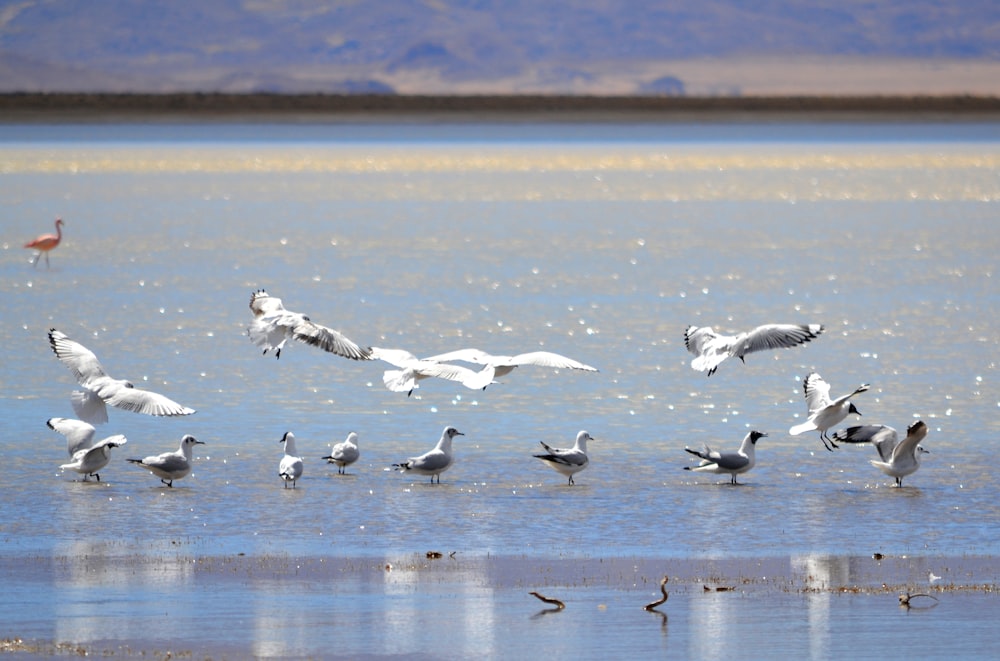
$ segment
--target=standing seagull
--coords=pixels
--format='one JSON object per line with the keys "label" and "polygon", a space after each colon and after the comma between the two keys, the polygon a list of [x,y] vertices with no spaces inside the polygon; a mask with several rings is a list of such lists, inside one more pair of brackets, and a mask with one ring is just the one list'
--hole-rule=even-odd
{"label": "standing seagull", "polygon": [[346,474],[346,467],[352,464],[358,460],[360,456],[359,448],[357,444],[358,438],[358,433],[351,431],[344,441],[333,446],[330,456],[323,457],[328,463],[332,463],[338,465],[338,474]]}
{"label": "standing seagull", "polygon": [[404,472],[411,471],[417,474],[431,476],[431,483],[434,484],[434,477],[437,476],[437,481],[440,485],[440,474],[449,468],[453,464],[452,442],[454,437],[463,434],[453,427],[449,426],[444,428],[441,436],[434,449],[418,457],[410,458],[404,462],[391,465],[397,470]]}
{"label": "standing seagull", "polygon": [[819,430],[821,440],[827,450],[831,451],[838,446],[826,435],[829,429],[842,421],[850,414],[861,416],[860,412],[850,400],[850,398],[869,389],[869,384],[862,384],[852,392],[834,400],[830,398],[830,385],[817,373],[813,372],[807,375],[803,382],[804,393],[808,410],[808,417],[805,422],[791,427],[788,431],[790,435],[796,436],[809,431]]}
{"label": "standing seagull", "polygon": [[418,382],[428,378],[435,377],[458,382],[473,390],[480,390],[493,383],[492,370],[484,370],[477,372],[461,366],[440,362],[433,359],[419,359],[410,352],[400,349],[388,349],[377,347],[371,347],[371,357],[390,364],[401,369],[395,370],[385,370],[382,380],[388,389],[394,392],[406,392],[410,396],[413,390],[419,387]]}
{"label": "standing seagull", "polygon": [[192,468],[192,454],[194,445],[205,444],[191,435],[183,435],[178,450],[157,455],[148,456],[142,459],[127,459],[127,461],[145,468],[160,478],[162,483],[171,488],[174,480],[180,479],[188,475]]}
{"label": "standing seagull", "polygon": [[750,331],[731,336],[717,334],[711,327],[703,327],[689,326],[685,332],[685,345],[689,352],[696,356],[690,364],[693,369],[706,372],[710,377],[725,359],[733,356],[738,357],[745,363],[744,356],[749,353],[780,348],[791,348],[810,341],[818,336],[826,329],[820,324],[769,324],[759,326]]}
{"label": "standing seagull", "polygon": [[84,475],[83,480],[88,481],[90,475],[94,475],[100,482],[99,470],[105,467],[110,462],[110,449],[124,445],[128,441],[124,435],[113,435],[98,441],[94,441],[95,427],[83,421],[64,418],[51,418],[46,423],[50,428],[65,436],[67,440],[67,449],[72,462],[60,466],[60,468],[73,470]]}
{"label": "standing seagull", "polygon": [[283,479],[285,489],[290,481],[294,489],[296,486],[296,481],[303,475],[304,463],[302,458],[296,455],[295,437],[290,431],[285,433],[278,443],[284,443],[284,454],[279,463],[278,475]]}
{"label": "standing seagull", "polygon": [[594,440],[587,431],[579,431],[573,448],[554,448],[540,441],[546,452],[545,454],[536,454],[532,456],[537,458],[558,472],[568,477],[568,485],[574,485],[574,475],[587,467],[589,463],[587,452],[587,442]]}
{"label": "standing seagull", "polygon": [[923,422],[918,420],[907,428],[907,436],[899,443],[897,431],[891,427],[883,425],[867,425],[850,427],[835,434],[833,440],[850,443],[873,443],[882,461],[871,460],[870,463],[886,474],[895,478],[896,486],[902,487],[902,478],[915,472],[920,466],[920,455],[930,452],[918,444],[928,434],[928,426]]}
{"label": "standing seagull", "polygon": [[757,431],[752,431],[747,434],[736,452],[720,452],[712,450],[706,445],[702,451],[685,448],[686,451],[702,459],[699,465],[695,467],[687,466],[683,469],[698,472],[708,472],[716,474],[731,473],[731,484],[737,484],[736,475],[749,471],[755,464],[755,443],[768,434]]}
{"label": "standing seagull", "polygon": [[425,360],[440,362],[460,361],[486,366],[481,374],[484,378],[488,375],[490,383],[496,377],[505,376],[519,366],[530,365],[560,369],[570,369],[597,372],[596,368],[559,354],[545,351],[538,351],[519,354],[514,356],[492,355],[478,349],[471,348],[458,350],[430,357]]}
{"label": "standing seagull", "polygon": [[78,417],[89,423],[98,424],[108,422],[106,404],[125,410],[156,416],[176,416],[193,414],[194,410],[183,406],[160,394],[136,388],[129,381],[114,379],[107,374],[93,352],[69,338],[63,333],[53,328],[48,333],[50,345],[60,361],[68,367],[84,390],[72,392],[71,403]]}
{"label": "standing seagull", "polygon": [[55,222],[56,234],[44,234],[37,237],[24,245],[25,248],[37,250],[32,263],[36,268],[38,262],[43,253],[45,254],[47,268],[49,268],[49,252],[58,246],[61,241],[62,236],[61,229],[64,222],[61,218],[56,218]]}
{"label": "standing seagull", "polygon": [[249,306],[255,316],[248,329],[248,335],[257,346],[263,347],[263,354],[274,348],[276,358],[280,358],[280,353],[287,340],[294,339],[346,358],[357,360],[371,360],[370,349],[361,347],[336,330],[316,324],[303,314],[289,311],[284,308],[281,299],[269,295],[262,289],[252,293]]}

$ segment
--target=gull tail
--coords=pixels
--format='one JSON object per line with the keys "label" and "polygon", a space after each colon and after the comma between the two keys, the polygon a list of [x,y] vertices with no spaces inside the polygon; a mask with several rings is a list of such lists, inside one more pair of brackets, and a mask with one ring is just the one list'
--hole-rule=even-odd
{"label": "gull tail", "polygon": [[789,434],[793,436],[800,435],[809,431],[814,431],[818,429],[813,422],[806,422],[798,425],[792,426],[789,430]]}

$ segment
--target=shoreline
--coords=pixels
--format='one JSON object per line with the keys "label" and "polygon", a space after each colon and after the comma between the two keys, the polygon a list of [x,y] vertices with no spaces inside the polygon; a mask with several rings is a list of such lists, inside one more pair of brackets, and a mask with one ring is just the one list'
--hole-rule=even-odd
{"label": "shoreline", "polygon": [[105,116],[146,119],[150,116],[183,117],[279,116],[340,117],[359,115],[369,119],[394,119],[402,116],[476,118],[490,115],[559,120],[601,119],[618,120],[625,118],[667,121],[695,119],[724,119],[739,116],[790,118],[805,115],[839,117],[861,116],[894,119],[902,117],[943,117],[980,120],[1000,120],[1000,97],[966,95],[932,96],[763,96],[717,97],[530,95],[391,95],[177,93],[153,94],[84,93],[18,93],[0,93],[0,122],[92,118]]}

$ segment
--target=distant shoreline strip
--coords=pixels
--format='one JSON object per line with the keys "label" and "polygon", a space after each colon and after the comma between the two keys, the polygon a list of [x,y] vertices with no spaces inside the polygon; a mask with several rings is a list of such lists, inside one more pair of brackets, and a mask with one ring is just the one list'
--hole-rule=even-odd
{"label": "distant shoreline strip", "polygon": [[0,93],[0,121],[49,118],[61,115],[248,115],[287,114],[396,116],[403,115],[461,115],[490,114],[550,116],[554,117],[644,115],[666,119],[689,116],[748,114],[796,115],[803,114],[912,116],[917,115],[955,115],[983,118],[1000,117],[1000,97],[959,95],[945,96],[753,96],[738,97],[509,95],[270,94],[188,93],[144,94],[88,93],[25,93]]}

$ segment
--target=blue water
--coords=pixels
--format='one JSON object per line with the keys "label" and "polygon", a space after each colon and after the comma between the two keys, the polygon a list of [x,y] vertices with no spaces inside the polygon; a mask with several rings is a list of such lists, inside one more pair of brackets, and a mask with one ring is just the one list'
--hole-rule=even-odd
{"label": "blue water", "polygon": [[[16,558],[273,556],[358,558],[375,566],[432,549],[465,557],[705,559],[880,554],[934,558],[1000,555],[1000,495],[987,462],[1000,448],[996,261],[1000,240],[995,220],[1000,191],[1000,129],[993,123],[615,125],[611,124],[211,124],[158,122],[152,124],[0,125],[0,190],[5,201],[0,261],[4,478],[0,557]],[[483,392],[429,379],[409,397],[382,387],[384,364],[347,361],[302,344],[287,347],[279,360],[261,354],[245,336],[250,292],[261,288],[359,342],[430,355],[469,346],[507,355],[545,348],[600,368],[597,374],[522,367]],[[98,435],[127,435],[96,483],[58,469],[67,460],[64,439],[44,425],[50,416],[74,417],[68,400],[75,380],[49,349],[45,333],[53,326],[92,349],[108,371],[198,410],[189,418],[154,418],[112,409]],[[869,463],[875,451],[865,445],[826,452],[815,434],[791,438],[786,431],[806,416],[800,380],[815,369],[841,394],[865,382],[873,388],[855,399],[865,422],[904,428],[918,418],[930,425],[923,466],[898,489]],[[710,379],[690,368],[682,334],[689,323],[735,332],[768,322],[823,323],[827,332],[807,346],[726,362]],[[735,448],[750,428],[770,433],[758,446],[758,465],[733,488],[725,476],[692,475],[684,446]],[[436,486],[389,470],[390,464],[430,449],[446,424],[460,428],[455,464]],[[193,473],[170,488],[123,459],[174,449],[183,433],[202,439]],[[568,446],[581,428],[597,438],[575,488],[531,456],[545,443]],[[283,432],[294,431],[307,468],[296,489],[284,489],[276,474]],[[360,434],[362,458],[344,477],[318,459],[352,430]],[[55,215],[66,220],[64,243],[36,268],[22,243],[51,228]],[[484,641],[473,635],[453,650],[464,657]],[[58,584],[42,589],[54,601],[66,596]],[[382,587],[360,592],[384,606]],[[357,646],[353,654],[405,652]],[[447,650],[409,649],[447,657]],[[686,655],[714,656],[693,646]]]}

